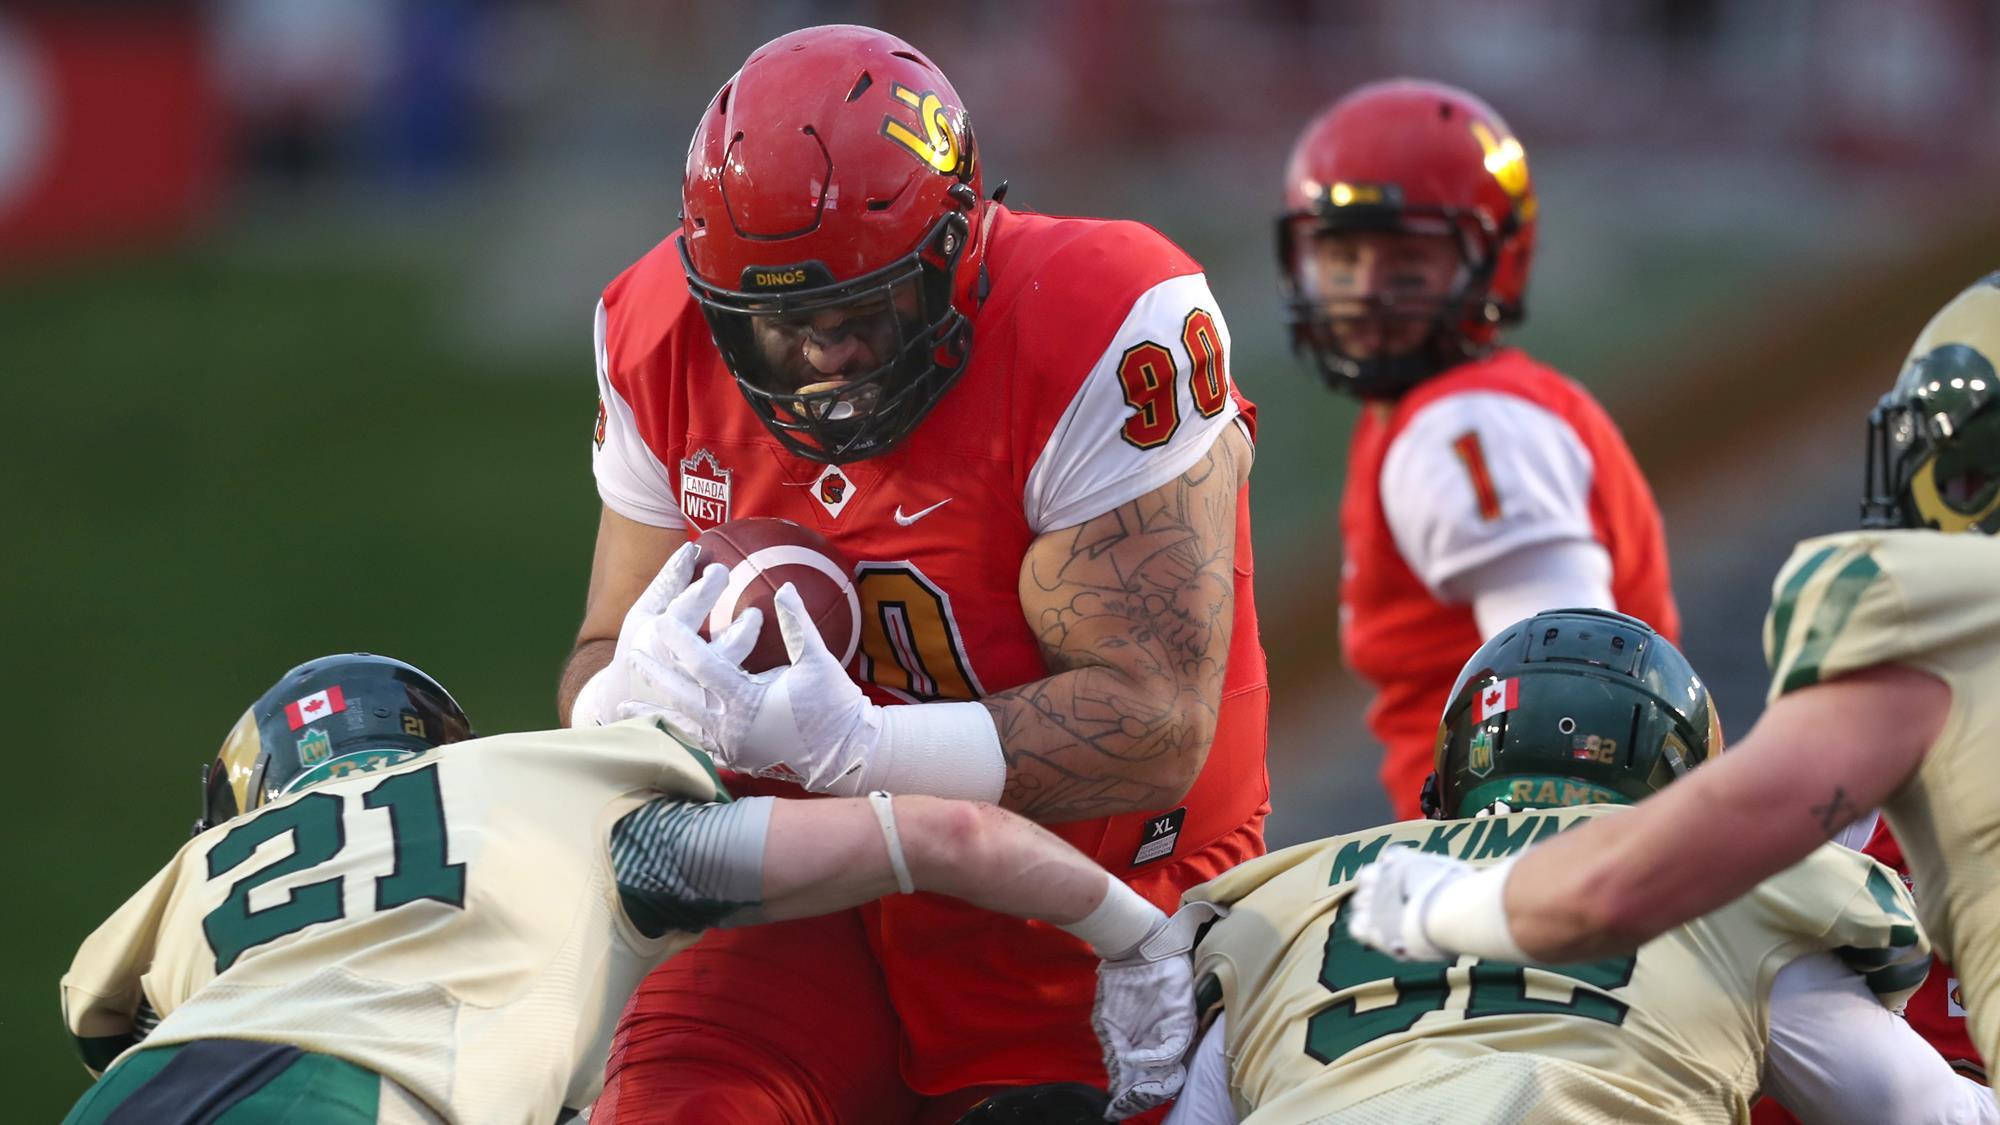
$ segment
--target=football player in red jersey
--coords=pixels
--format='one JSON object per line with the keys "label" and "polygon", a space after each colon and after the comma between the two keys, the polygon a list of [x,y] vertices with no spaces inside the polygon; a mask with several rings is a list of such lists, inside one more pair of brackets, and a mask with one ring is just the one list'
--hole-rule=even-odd
{"label": "football player in red jersey", "polygon": [[1500,628],[1541,610],[1562,606],[1612,608],[1640,618],[1677,643],[1679,630],[1660,519],[1653,496],[1615,424],[1583,388],[1499,339],[1500,328],[1521,320],[1538,208],[1524,152],[1502,119],[1474,95],[1442,84],[1404,79],[1365,85],[1340,99],[1307,126],[1289,157],[1277,236],[1293,341],[1331,388],[1359,396],[1366,404],[1352,438],[1341,520],[1344,547],[1341,589],[1342,659],[1378,690],[1366,719],[1388,752],[1380,774],[1398,818],[1418,817],[1421,787],[1431,768],[1437,713],[1463,657]]}
{"label": "football player in red jersey", "polygon": [[[689,150],[680,227],[608,286],[596,319],[601,415],[594,465],[603,509],[584,621],[558,697],[571,723],[601,722],[641,708],[664,711],[743,777],[739,792],[926,792],[992,801],[1049,825],[1157,904],[1264,849],[1266,678],[1254,613],[1246,488],[1255,415],[1229,382],[1229,332],[1198,264],[1154,230],[1137,223],[1034,215],[987,198],[966,110],[941,71],[905,42],[868,28],[823,26],[787,35],[756,51],[709,105]],[[948,1121],[997,1086],[1107,1080],[1088,1020],[1095,961],[1072,937],[917,894],[842,916],[718,935],[677,958],[638,992],[617,1040],[596,1121]],[[756,678],[737,667],[746,633],[696,636],[723,574],[696,574],[683,542],[726,519],[781,516],[818,530],[856,561],[864,634],[847,668],[779,601],[795,660]]]}

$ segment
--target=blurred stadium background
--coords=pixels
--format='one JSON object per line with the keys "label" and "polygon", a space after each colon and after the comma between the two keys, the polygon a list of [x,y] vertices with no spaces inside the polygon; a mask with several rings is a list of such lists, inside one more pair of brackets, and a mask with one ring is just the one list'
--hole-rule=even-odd
{"label": "blurred stadium background", "polygon": [[1864,415],[1930,310],[2000,259],[2000,18],[1990,0],[1516,0],[930,3],[384,0],[59,1],[0,5],[0,363],[8,404],[6,670],[12,787],[0,1042],[15,1065],[9,1120],[55,1120],[84,1083],[57,1019],[55,982],[79,939],[172,853],[196,811],[196,772],[238,713],[285,666],[324,651],[364,648],[410,659],[443,679],[489,732],[553,724],[553,680],[580,611],[596,508],[586,444],[594,409],[588,325],[598,287],[672,228],[685,142],[706,99],[755,44],[800,25],[857,20],[903,34],[952,74],[976,121],[990,179],[1013,181],[1009,202],[1039,210],[1147,219],[1204,260],[1234,331],[1234,376],[1263,409],[1255,504],[1263,626],[1275,673],[1273,845],[1365,824],[1384,814],[1357,688],[1337,666],[1334,513],[1353,405],[1322,393],[1285,354],[1271,258],[1278,171],[1294,133],[1321,104],[1361,81],[1407,72],[1468,85],[1501,110],[1526,146],[1544,207],[1525,344],[1594,388],[1624,426],[1665,507],[1690,655],[1716,686],[1728,730],[1742,733],[1760,710],[1759,624],[1769,578],[1797,536],[1853,522]]}

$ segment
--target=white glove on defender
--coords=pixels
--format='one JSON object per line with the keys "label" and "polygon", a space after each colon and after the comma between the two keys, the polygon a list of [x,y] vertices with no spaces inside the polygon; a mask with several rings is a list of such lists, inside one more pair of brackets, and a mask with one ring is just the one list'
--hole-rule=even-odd
{"label": "white glove on defender", "polygon": [[1179,1094],[1186,1077],[1185,1062],[1199,1029],[1189,953],[1200,926],[1220,913],[1207,903],[1194,903],[1184,907],[1124,958],[1100,961],[1092,1024],[1103,1050],[1111,1100],[1104,1117],[1120,1121],[1162,1104]]}
{"label": "white glove on defender", "polygon": [[1437,892],[1479,870],[1465,862],[1441,855],[1422,853],[1411,847],[1384,847],[1377,861],[1361,869],[1356,877],[1348,908],[1349,933],[1360,942],[1402,960],[1435,961],[1455,959],[1459,953],[1438,947],[1426,929],[1426,916]]}
{"label": "white glove on defender", "polygon": [[826,646],[791,584],[782,585],[773,602],[791,664],[760,673],[746,673],[739,665],[754,645],[762,623],[762,612],[748,608],[710,642],[696,633],[726,586],[728,569],[714,564],[652,619],[646,640],[629,654],[633,697],[619,709],[623,718],[658,714],[688,733],[724,767],[757,776],[786,779],[820,792],[830,791],[863,768],[881,740],[883,708],[869,701]]}

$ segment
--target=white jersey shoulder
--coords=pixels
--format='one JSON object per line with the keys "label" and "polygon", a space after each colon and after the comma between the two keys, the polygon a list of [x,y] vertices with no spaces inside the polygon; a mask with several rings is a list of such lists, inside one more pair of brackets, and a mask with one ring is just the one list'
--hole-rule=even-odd
{"label": "white jersey shoulder", "polygon": [[1917,770],[1884,803],[1883,810],[1923,896],[1920,903],[1923,922],[1957,973],[1975,1044],[1987,1058],[2000,1057],[2000,846],[2000,792],[1987,782],[2000,738],[2000,699],[1991,688],[2000,678],[2000,599],[1993,595],[2000,572],[2000,538],[1973,533],[1890,530],[1846,533],[1802,541],[1776,580],[1764,636],[1772,674],[1770,697],[1801,691],[1857,670],[1892,664],[1927,672],[1951,688],[1947,721]]}
{"label": "white jersey shoulder", "polygon": [[1595,542],[1589,508],[1595,466],[1576,430],[1555,413],[1517,396],[1495,391],[1470,390],[1447,395],[1418,409],[1392,441],[1385,457],[1379,486],[1382,507],[1399,552],[1414,574],[1436,594],[1455,578],[1528,545],[1560,541]]}
{"label": "white jersey shoulder", "polygon": [[1228,328],[1203,274],[1189,274],[1168,279],[1142,293],[1075,393],[1029,470],[1023,500],[1027,521],[1037,534],[1081,524],[1156,489],[1192,467],[1240,412],[1231,394]]}
{"label": "white jersey shoulder", "polygon": [[612,384],[606,340],[606,308],[600,299],[595,310],[594,340],[600,413],[594,439],[593,470],[601,500],[610,510],[642,524],[673,529],[685,529],[687,522],[676,501],[672,479],[667,469],[642,438],[633,410]]}
{"label": "white jersey shoulder", "polygon": [[1771,608],[1765,623],[1766,656],[1772,669],[1771,698],[1850,672],[1880,664],[1903,663],[1972,689],[2000,657],[2000,600],[1991,596],[2000,566],[2000,537],[1917,530],[1846,532],[1801,541],[1774,582]]}

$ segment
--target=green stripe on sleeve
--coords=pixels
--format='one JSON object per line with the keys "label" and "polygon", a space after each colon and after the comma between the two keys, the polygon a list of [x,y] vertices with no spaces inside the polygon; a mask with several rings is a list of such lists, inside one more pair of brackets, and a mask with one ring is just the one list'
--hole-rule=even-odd
{"label": "green stripe on sleeve", "polygon": [[1848,967],[1857,972],[1865,973],[1887,967],[1907,952],[1903,949],[1887,948],[1864,948],[1844,945],[1833,952]]}
{"label": "green stripe on sleeve", "polygon": [[1780,695],[1819,683],[1822,662],[1852,614],[1860,598],[1881,574],[1881,568],[1870,555],[1863,553],[1853,558],[1830,580],[1808,627],[1804,640],[1781,681]]}
{"label": "green stripe on sleeve", "polygon": [[1837,546],[1827,546],[1812,555],[1794,572],[1775,597],[1769,617],[1772,634],[1770,657],[1773,673],[1783,662],[1791,623],[1797,609],[1797,598],[1816,572],[1838,550]]}
{"label": "green stripe on sleeve", "polygon": [[1879,996],[1887,996],[1915,990],[1924,982],[1930,967],[1930,959],[1924,958],[1911,963],[1891,966],[1864,974],[1864,981],[1871,991]]}

